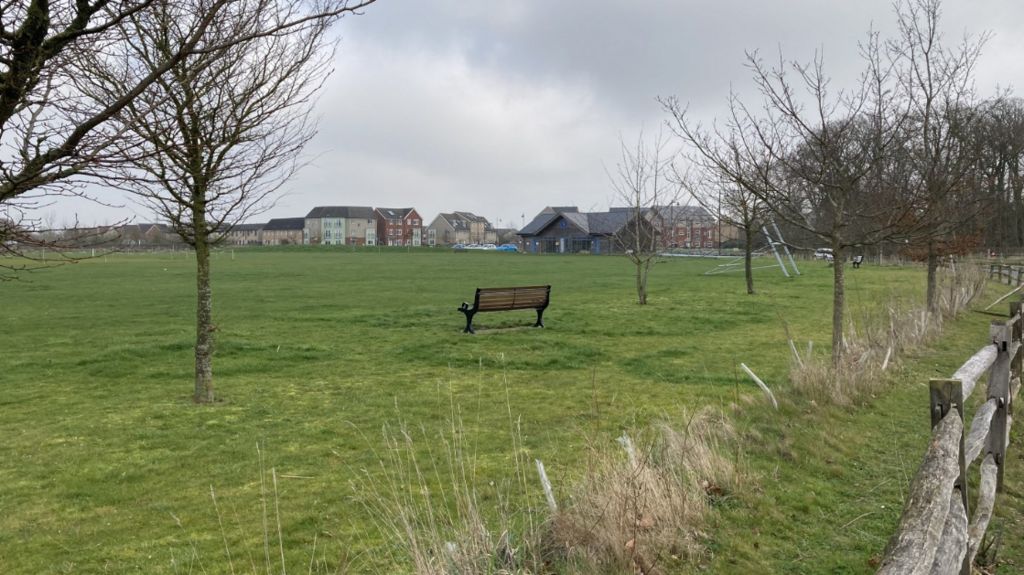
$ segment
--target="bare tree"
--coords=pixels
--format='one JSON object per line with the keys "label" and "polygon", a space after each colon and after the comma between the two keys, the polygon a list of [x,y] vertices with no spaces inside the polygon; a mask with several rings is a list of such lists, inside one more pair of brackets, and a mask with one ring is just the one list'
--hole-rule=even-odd
{"label": "bare tree", "polygon": [[[332,52],[324,36],[331,19],[316,18],[285,29],[282,24],[292,19],[300,0],[236,0],[230,9],[208,22],[207,43],[219,48],[199,51],[182,59],[116,115],[115,123],[125,136],[117,151],[127,161],[118,175],[121,185],[168,223],[196,253],[197,295],[194,402],[204,403],[214,401],[212,362],[214,338],[210,276],[210,251],[237,223],[271,206],[274,194],[297,168],[303,147],[315,133],[310,114],[313,98],[328,73]],[[203,0],[156,4],[151,10],[127,18],[123,28],[125,52],[95,69],[79,87],[99,99],[116,90],[121,76],[157,67],[187,41],[189,30],[204,17]]]}
{"label": "bare tree", "polygon": [[936,274],[944,242],[971,221],[982,204],[976,200],[970,176],[976,164],[976,151],[971,137],[981,119],[973,85],[973,72],[988,35],[973,37],[967,36],[954,48],[945,47],[940,29],[941,0],[899,0],[895,5],[898,28],[898,36],[887,44],[887,50],[898,71],[897,75],[903,96],[911,106],[906,125],[909,156],[908,168],[914,173],[914,181],[924,202],[921,217],[927,221],[920,229],[927,247],[927,307],[934,312],[938,306]]}
{"label": "bare tree", "polygon": [[666,151],[667,139],[660,134],[651,142],[645,141],[645,136],[641,132],[634,147],[621,142],[621,155],[615,174],[608,174],[617,201],[625,204],[626,222],[614,239],[624,251],[634,266],[638,304],[646,306],[648,277],[652,263],[665,247],[664,242],[668,231],[675,229],[675,214],[673,208],[678,202],[681,192],[681,185],[670,177],[672,155]]}
{"label": "bare tree", "polygon": [[786,222],[822,240],[834,251],[833,281],[832,348],[833,365],[839,367],[843,351],[843,324],[845,301],[845,257],[849,248],[877,243],[905,230],[917,206],[916,198],[903,194],[894,194],[884,179],[893,173],[885,165],[889,152],[900,145],[901,127],[906,114],[893,94],[891,68],[883,63],[877,34],[871,34],[862,51],[867,67],[853,90],[833,92],[820,53],[809,65],[780,58],[776,65],[768,65],[755,54],[748,54],[748,64],[763,100],[760,116],[741,103],[735,104],[736,114],[750,130],[737,132],[741,149],[758,151],[769,159],[764,185],[746,188],[759,197],[772,212]]}
{"label": "bare tree", "polygon": [[[89,98],[74,90],[75,82],[88,75],[97,62],[105,62],[126,50],[125,42],[131,43],[119,27],[130,19],[143,17],[157,6],[170,4],[178,0],[27,0],[0,4],[0,212],[26,213],[50,205],[53,197],[68,194],[83,195],[80,181],[109,176],[108,168],[121,160],[110,144],[120,139],[119,129],[109,121],[189,54],[213,51],[246,38],[209,38],[206,34],[209,23],[236,9],[236,0],[203,0],[188,29],[180,29],[181,40],[151,67],[126,70],[118,85],[101,100]],[[375,0],[318,0],[299,5],[273,29],[258,30],[256,34],[276,34],[316,19],[333,19],[358,10]],[[30,231],[35,225],[32,218],[17,218],[22,225],[0,228],[1,235],[7,230]],[[1,242],[16,254],[26,241],[0,235]],[[52,249],[60,245],[41,245]]]}
{"label": "bare tree", "polygon": [[688,179],[677,173],[677,178],[682,181],[694,199],[707,210],[717,209],[721,220],[742,230],[744,237],[744,268],[747,294],[755,294],[752,269],[753,239],[768,210],[763,200],[770,186],[774,162],[750,125],[750,120],[741,113],[735,96],[730,96],[730,115],[723,127],[715,126],[705,129],[688,121],[685,108],[674,97],[659,100],[670,115],[669,128],[691,149],[685,158],[689,166],[696,168]]}

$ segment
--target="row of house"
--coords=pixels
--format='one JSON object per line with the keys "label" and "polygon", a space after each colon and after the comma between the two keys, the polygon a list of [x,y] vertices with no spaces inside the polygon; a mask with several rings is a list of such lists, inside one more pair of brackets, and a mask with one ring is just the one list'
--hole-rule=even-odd
{"label": "row of house", "polygon": [[[226,234],[225,243],[232,245],[332,245],[449,246],[459,244],[517,243],[521,250],[532,253],[613,253],[625,249],[623,234],[631,222],[637,222],[635,209],[614,207],[602,212],[581,212],[576,206],[546,207],[520,230],[496,228],[485,218],[463,210],[439,214],[427,225],[415,208],[376,208],[360,206],[317,206],[304,217],[276,218],[265,223],[239,224]],[[666,206],[642,209],[644,226],[657,235],[659,245],[667,247],[710,248],[736,236],[734,228],[724,227],[704,208],[697,206]],[[139,223],[101,230],[111,243],[132,246],[155,246],[179,244],[180,240],[170,225],[158,223]]]}
{"label": "row of house", "polygon": [[[226,242],[235,245],[274,245],[291,244],[314,245],[374,245],[397,246],[451,245],[461,243],[496,243],[501,239],[500,230],[495,229],[487,219],[469,212],[441,213],[428,225],[415,208],[377,208],[358,206],[319,206],[312,209],[305,217],[273,219],[264,224],[240,224],[227,234]],[[505,230],[506,239],[510,234],[513,230]]]}

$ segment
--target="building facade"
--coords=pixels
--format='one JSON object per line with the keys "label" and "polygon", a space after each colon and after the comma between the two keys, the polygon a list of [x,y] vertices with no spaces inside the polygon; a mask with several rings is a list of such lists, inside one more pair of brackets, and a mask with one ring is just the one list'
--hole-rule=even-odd
{"label": "building facade", "polygon": [[380,245],[397,246],[424,246],[425,228],[421,217],[414,208],[375,208],[374,213],[376,220],[376,231],[378,239]]}
{"label": "building facade", "polygon": [[377,235],[373,208],[360,206],[317,206],[306,215],[305,222],[303,243],[313,245],[377,245]]}
{"label": "building facade", "polygon": [[499,238],[497,232],[486,218],[474,214],[470,212],[458,211],[450,213],[440,213],[427,228],[427,245],[480,244],[497,243]]}
{"label": "building facade", "polygon": [[260,223],[254,224],[236,224],[226,235],[225,242],[230,245],[262,245],[262,231],[265,224]]}
{"label": "building facade", "polygon": [[617,210],[602,212],[580,213],[576,207],[549,207],[544,210],[520,231],[521,249],[528,253],[582,253],[603,254],[622,253],[630,244],[630,237],[638,231],[647,243],[657,236],[657,231],[647,218],[634,218],[631,211]]}
{"label": "building facade", "polygon": [[304,234],[305,218],[298,217],[296,218],[280,218],[272,219],[264,225],[261,234],[261,240],[263,245],[302,245]]}

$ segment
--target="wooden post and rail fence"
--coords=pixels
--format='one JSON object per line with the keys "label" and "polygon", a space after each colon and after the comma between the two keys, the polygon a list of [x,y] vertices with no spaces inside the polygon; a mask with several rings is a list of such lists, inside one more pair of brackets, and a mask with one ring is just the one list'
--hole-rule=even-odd
{"label": "wooden post and rail fence", "polygon": [[1001,283],[1013,286],[1024,284],[1024,266],[1005,264],[989,264],[989,271],[988,275],[989,279],[994,279]]}
{"label": "wooden post and rail fence", "polygon": [[[989,335],[990,342],[969,359],[948,379],[931,379],[930,384],[930,400],[932,435],[922,464],[912,481],[896,533],[890,538],[878,575],[933,574],[937,575],[970,574],[972,565],[982,543],[996,502],[996,494],[1003,491],[1004,470],[1013,412],[1013,400],[1020,387],[1022,360],[1022,300],[1010,303],[1010,319],[992,322]],[[979,381],[987,372],[988,380],[983,403],[976,408],[968,431],[965,405]],[[982,458],[976,499],[970,498],[967,477],[973,463]],[[1020,281],[1019,268],[1015,280]]]}

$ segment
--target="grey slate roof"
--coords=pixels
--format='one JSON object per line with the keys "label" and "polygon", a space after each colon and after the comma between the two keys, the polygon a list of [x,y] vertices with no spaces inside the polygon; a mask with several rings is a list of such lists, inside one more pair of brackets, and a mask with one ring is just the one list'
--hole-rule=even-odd
{"label": "grey slate roof", "polygon": [[567,208],[547,208],[543,211],[528,224],[517,233],[522,236],[530,236],[540,233],[559,217],[564,218],[585,233],[592,235],[611,235],[617,233],[630,219],[630,208],[614,208],[608,212],[580,213],[576,207]]}
{"label": "grey slate roof", "polygon": [[567,212],[559,214],[565,219],[569,221],[585,233],[590,233],[589,219],[587,214],[576,212]]}
{"label": "grey slate roof", "polygon": [[[262,227],[264,231],[286,231],[303,230],[305,223],[305,218],[300,217],[296,218],[280,218],[272,219]],[[333,216],[324,216],[328,218]]]}
{"label": "grey slate roof", "polygon": [[388,218],[396,218],[405,219],[414,208],[376,208],[377,212]]}
{"label": "grey slate roof", "polygon": [[443,219],[455,230],[468,229],[468,222],[459,216],[457,211],[453,213],[440,213],[439,216]]}
{"label": "grey slate roof", "polygon": [[599,212],[586,214],[588,221],[588,232],[592,235],[612,235],[620,231],[627,223],[631,218],[631,212],[613,212]]}
{"label": "grey slate roof", "polygon": [[263,227],[267,224],[261,223],[250,223],[245,224],[237,224],[232,227],[232,231],[258,231],[265,228]]}
{"label": "grey slate roof", "polygon": [[518,234],[522,236],[528,236],[535,235],[544,229],[552,221],[559,215],[556,213],[548,213],[542,212],[536,216],[533,220],[521,229]]}
{"label": "grey slate roof", "polygon": [[360,206],[319,206],[312,209],[306,216],[306,218],[340,218],[363,219],[373,219],[373,208]]}

